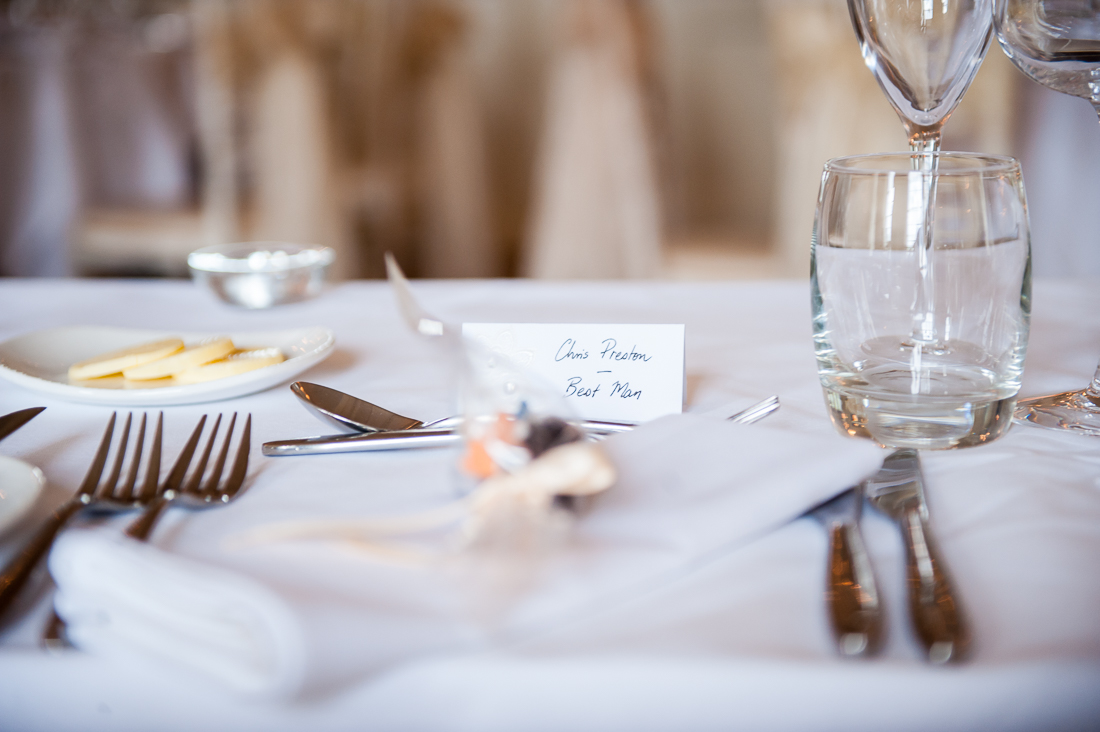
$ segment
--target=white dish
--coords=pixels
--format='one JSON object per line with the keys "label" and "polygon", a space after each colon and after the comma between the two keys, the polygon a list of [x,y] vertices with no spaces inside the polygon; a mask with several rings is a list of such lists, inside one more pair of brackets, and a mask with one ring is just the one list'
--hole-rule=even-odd
{"label": "white dish", "polygon": [[[75,402],[123,406],[168,406],[215,401],[251,394],[287,381],[327,357],[333,349],[335,340],[332,330],[320,327],[266,332],[194,333],[87,326],[73,326],[38,331],[13,338],[0,344],[0,377],[36,392]],[[287,358],[284,362],[222,379],[190,385],[137,386],[119,377],[71,383],[67,373],[70,365],[103,353],[169,337],[180,337],[188,344],[216,335],[228,335],[239,348],[278,347]]]}
{"label": "white dish", "polygon": [[37,498],[45,484],[45,478],[40,469],[14,458],[0,456],[0,535],[4,534],[27,513]]}

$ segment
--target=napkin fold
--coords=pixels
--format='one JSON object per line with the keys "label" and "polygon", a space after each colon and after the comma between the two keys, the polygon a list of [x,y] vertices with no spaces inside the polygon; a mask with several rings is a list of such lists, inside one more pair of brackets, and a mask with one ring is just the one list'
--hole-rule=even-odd
{"label": "napkin fold", "polygon": [[282,695],[294,693],[301,685],[305,664],[305,647],[299,619],[286,601],[265,585],[238,573],[185,559],[105,529],[72,531],[59,537],[50,555],[49,569],[59,587],[54,606],[66,622],[69,639],[84,651],[105,655],[137,651],[172,660],[248,694]]}
{"label": "napkin fold", "polygon": [[[467,555],[423,566],[399,566],[363,559],[348,574],[348,553],[333,542],[332,557],[346,571],[328,573],[323,566],[299,577],[279,566],[280,584],[180,556],[99,530],[72,531],[58,540],[48,562],[58,588],[55,604],[75,645],[99,655],[143,654],[192,669],[243,693],[283,697],[353,679],[420,655],[497,647],[566,625],[682,576],[710,556],[736,549],[874,473],[885,453],[868,442],[771,428],[764,425],[744,426],[697,415],[675,415],[657,420],[602,443],[617,470],[617,483],[577,519],[567,540],[536,559],[524,558],[517,566],[524,581],[494,596],[490,557]],[[286,546],[234,547],[229,541],[223,553],[250,552],[250,566],[286,558]],[[351,597],[349,586],[373,594]]]}

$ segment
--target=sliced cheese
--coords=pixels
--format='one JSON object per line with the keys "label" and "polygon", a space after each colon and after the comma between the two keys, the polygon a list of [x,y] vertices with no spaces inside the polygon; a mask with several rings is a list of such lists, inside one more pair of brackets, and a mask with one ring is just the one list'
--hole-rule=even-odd
{"label": "sliced cheese", "polygon": [[71,380],[84,380],[111,375],[168,357],[184,348],[184,342],[178,338],[170,338],[154,342],[147,343],[103,354],[74,364],[69,368],[68,375]]}
{"label": "sliced cheese", "polygon": [[229,338],[207,339],[199,344],[187,347],[177,353],[153,362],[123,370],[124,378],[131,380],[150,380],[176,375],[195,367],[224,357],[234,350],[234,345]]}
{"label": "sliced cheese", "polygon": [[174,381],[178,384],[191,384],[214,380],[243,373],[279,363],[285,360],[284,356],[276,347],[250,350],[241,350],[234,352],[222,359],[189,369],[176,375]]}

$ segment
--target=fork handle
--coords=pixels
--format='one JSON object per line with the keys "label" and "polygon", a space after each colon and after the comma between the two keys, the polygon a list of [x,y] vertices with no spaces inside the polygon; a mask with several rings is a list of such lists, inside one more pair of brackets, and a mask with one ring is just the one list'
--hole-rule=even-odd
{"label": "fork handle", "polygon": [[141,516],[126,529],[125,534],[130,537],[140,541],[147,541],[149,536],[170,500],[161,495],[153,500],[143,512]]}
{"label": "fork handle", "polygon": [[915,631],[928,653],[929,660],[935,663],[962,660],[970,645],[969,629],[956,599],[956,593],[939,552],[932,540],[927,522],[917,506],[905,511],[902,519],[907,558],[907,583],[911,616]]}
{"label": "fork handle", "polygon": [[27,581],[43,555],[48,551],[57,535],[66,524],[84,505],[80,500],[70,500],[51,515],[27,543],[12,559],[0,574],[0,617],[10,608],[15,598]]}
{"label": "fork handle", "polygon": [[851,522],[834,524],[830,533],[830,553],[827,582],[827,603],[834,632],[839,649],[844,656],[872,655],[877,651],[882,633],[882,614],[875,580],[858,525]]}

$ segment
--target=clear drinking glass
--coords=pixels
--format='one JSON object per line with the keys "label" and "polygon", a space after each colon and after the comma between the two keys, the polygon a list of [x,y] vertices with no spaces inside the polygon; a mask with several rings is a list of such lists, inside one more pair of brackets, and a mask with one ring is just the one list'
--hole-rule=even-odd
{"label": "clear drinking glass", "polygon": [[848,0],[850,14],[865,62],[876,78],[905,125],[912,150],[934,151],[939,149],[942,127],[974,78],[991,42],[992,0]]}
{"label": "clear drinking glass", "polygon": [[[1087,99],[1100,116],[1100,0],[997,0],[994,18],[999,40],[1006,53],[1018,68],[1034,80],[1054,90]],[[1042,426],[1075,431],[1100,436],[1100,364],[1091,382],[1085,389],[1022,400],[1016,412],[1016,418]],[[1095,211],[1082,211],[1080,215],[1095,217]]]}
{"label": "clear drinking glass", "polygon": [[[828,408],[835,425],[845,434],[870,437],[883,446],[933,450],[974,445],[993,440],[1009,428],[1022,374],[1030,315],[1030,240],[1025,194],[1018,162],[1012,158],[962,153],[893,153],[833,159],[825,164],[813,235],[812,282],[815,350]],[[930,240],[934,256],[922,257],[926,171],[934,175],[936,225]],[[933,277],[924,278],[923,267],[934,268]],[[913,160],[934,155],[935,161]]]}

